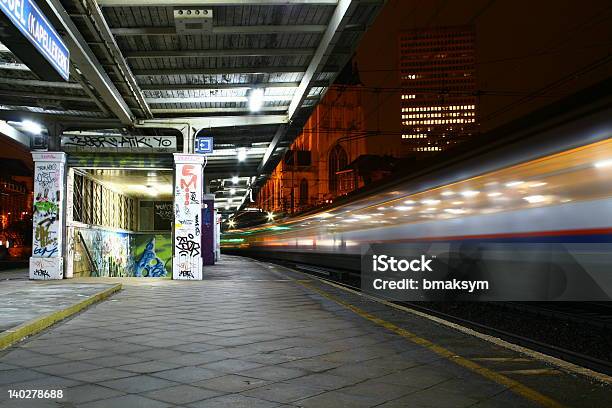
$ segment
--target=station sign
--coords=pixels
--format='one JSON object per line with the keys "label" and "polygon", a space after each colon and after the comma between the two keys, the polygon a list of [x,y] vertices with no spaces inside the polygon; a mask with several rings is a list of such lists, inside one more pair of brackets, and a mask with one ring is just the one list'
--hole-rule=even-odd
{"label": "station sign", "polygon": [[[69,50],[51,24],[33,0],[0,0],[0,8],[5,16],[0,23],[3,33],[2,40],[16,56],[43,79],[54,80],[60,77],[67,81],[69,79],[70,61]],[[19,31],[29,42],[31,46],[20,39]],[[11,31],[11,25],[16,29]],[[5,21],[9,19],[10,23]]]}
{"label": "station sign", "polygon": [[196,153],[203,154],[211,154],[213,151],[213,137],[208,137],[198,136],[195,140],[194,152]]}

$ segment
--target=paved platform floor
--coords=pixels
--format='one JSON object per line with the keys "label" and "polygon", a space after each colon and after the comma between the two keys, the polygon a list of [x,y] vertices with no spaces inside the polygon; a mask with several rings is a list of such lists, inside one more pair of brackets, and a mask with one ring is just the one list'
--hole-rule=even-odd
{"label": "paved platform floor", "polygon": [[[15,347],[0,354],[0,406],[112,408],[181,406],[194,408],[291,407],[335,408],[344,407],[534,407],[538,401],[551,406],[610,407],[610,387],[566,373],[502,348],[412,315],[328,286],[295,272],[241,258],[225,256],[221,264],[207,269],[207,281],[187,282],[138,279],[115,279],[123,283],[124,290],[109,299]],[[62,389],[65,397],[55,400],[8,400],[8,389]],[[515,382],[505,383],[487,378],[476,370],[456,364],[459,356]],[[381,327],[383,319],[387,324],[405,328],[413,337],[408,338]],[[549,399],[527,398],[522,385]],[[361,313],[347,309],[346,304],[354,305]],[[448,355],[440,354],[438,347],[452,352]],[[417,339],[431,340],[434,347]]]}
{"label": "paved platform floor", "polygon": [[64,309],[112,286],[113,285],[100,282],[76,283],[68,281],[27,281],[27,271],[23,280],[23,271],[19,271],[8,271],[0,273],[0,334],[4,331],[30,320]]}

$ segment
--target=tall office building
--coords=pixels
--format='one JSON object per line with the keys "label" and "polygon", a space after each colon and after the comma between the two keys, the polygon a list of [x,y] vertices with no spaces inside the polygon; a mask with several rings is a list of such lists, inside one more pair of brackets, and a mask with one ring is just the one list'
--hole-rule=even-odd
{"label": "tall office building", "polygon": [[418,155],[434,152],[442,151],[454,144],[462,141],[478,132],[478,111],[476,91],[475,38],[474,28],[468,26],[459,26],[430,29],[419,29],[401,32],[399,40],[399,68],[402,91],[401,98],[401,116],[402,142],[409,145],[410,151]]}

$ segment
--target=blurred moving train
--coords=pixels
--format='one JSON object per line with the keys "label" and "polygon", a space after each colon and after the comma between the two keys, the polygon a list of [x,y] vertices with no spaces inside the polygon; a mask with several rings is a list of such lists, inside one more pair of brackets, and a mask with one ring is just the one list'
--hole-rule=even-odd
{"label": "blurred moving train", "polygon": [[[612,243],[612,97],[604,92],[598,97],[576,97],[572,106],[565,108],[556,105],[549,109],[547,118],[535,121],[536,115],[525,120],[534,124],[498,135],[498,139],[457,156],[450,156],[392,183],[322,211],[277,221],[256,227],[226,232],[222,239],[222,250],[231,253],[355,271],[360,269],[360,254],[364,244],[410,242],[455,242],[602,243]],[[600,269],[612,265],[610,253],[594,261]],[[612,287],[612,281],[607,281],[604,286]]]}

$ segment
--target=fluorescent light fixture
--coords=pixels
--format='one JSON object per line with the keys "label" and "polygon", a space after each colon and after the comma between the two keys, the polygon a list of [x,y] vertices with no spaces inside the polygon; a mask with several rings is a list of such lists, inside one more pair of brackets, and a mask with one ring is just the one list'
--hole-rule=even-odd
{"label": "fluorescent light fixture", "polygon": [[440,203],[440,200],[430,199],[424,199],[426,200],[422,200],[421,203],[427,205],[435,205]]}
{"label": "fluorescent light fixture", "polygon": [[377,210],[382,211],[386,210],[386,207],[377,207]]}
{"label": "fluorescent light fixture", "polygon": [[229,191],[230,195],[234,195],[236,194],[236,190],[235,188],[231,188]]}
{"label": "fluorescent light fixture", "polygon": [[413,207],[409,206],[398,206],[393,208],[397,209],[395,210],[402,211],[409,211],[413,209]]}
{"label": "fluorescent light fixture", "polygon": [[233,176],[231,180],[233,184],[238,184],[239,180],[239,177],[237,176]]}
{"label": "fluorescent light fixture", "polygon": [[472,197],[477,195],[481,192],[473,190],[472,190],[467,190],[460,193],[465,197]]}
{"label": "fluorescent light fixture", "polygon": [[37,123],[30,120],[25,120],[21,122],[21,127],[26,131],[33,134],[40,134],[42,133],[42,129],[41,125]]}
{"label": "fluorescent light fixture", "polygon": [[234,228],[236,224],[234,220],[230,219],[228,222],[230,228]]}
{"label": "fluorescent light fixture", "polygon": [[413,200],[406,200],[405,199],[404,204],[410,205],[415,204],[415,201]]}
{"label": "fluorescent light fixture", "polygon": [[246,148],[242,147],[241,147],[237,149],[237,158],[239,162],[241,162],[245,161],[247,157],[247,153]]}
{"label": "fluorescent light fixture", "polygon": [[226,205],[225,206],[225,210],[229,210],[230,209],[230,205],[228,204]]}
{"label": "fluorescent light fixture", "polygon": [[267,218],[270,222],[271,221],[274,219],[274,215],[273,212],[268,212],[267,214]]}
{"label": "fluorescent light fixture", "polygon": [[502,193],[500,192],[491,192],[487,194],[490,197],[497,197],[502,195]]}
{"label": "fluorescent light fixture", "polygon": [[547,185],[549,183],[543,182],[533,182],[528,185],[528,187],[533,188],[535,188]]}
{"label": "fluorescent light fixture", "polygon": [[507,188],[508,187],[513,187],[521,185],[525,182],[523,181],[513,181],[505,184]]}
{"label": "fluorescent light fixture", "polygon": [[594,165],[597,168],[602,168],[611,167],[612,165],[612,159],[606,159],[608,160],[604,160],[596,162]]}
{"label": "fluorescent light fixture", "polygon": [[255,112],[260,111],[263,105],[264,99],[264,90],[261,88],[251,88],[247,93],[249,107],[250,111]]}
{"label": "fluorescent light fixture", "polygon": [[450,214],[458,215],[459,214],[464,214],[466,211],[464,209],[460,209],[450,208],[449,209],[445,209],[444,211]]}
{"label": "fluorescent light fixture", "polygon": [[440,194],[443,196],[451,196],[455,194],[453,191],[445,191]]}

